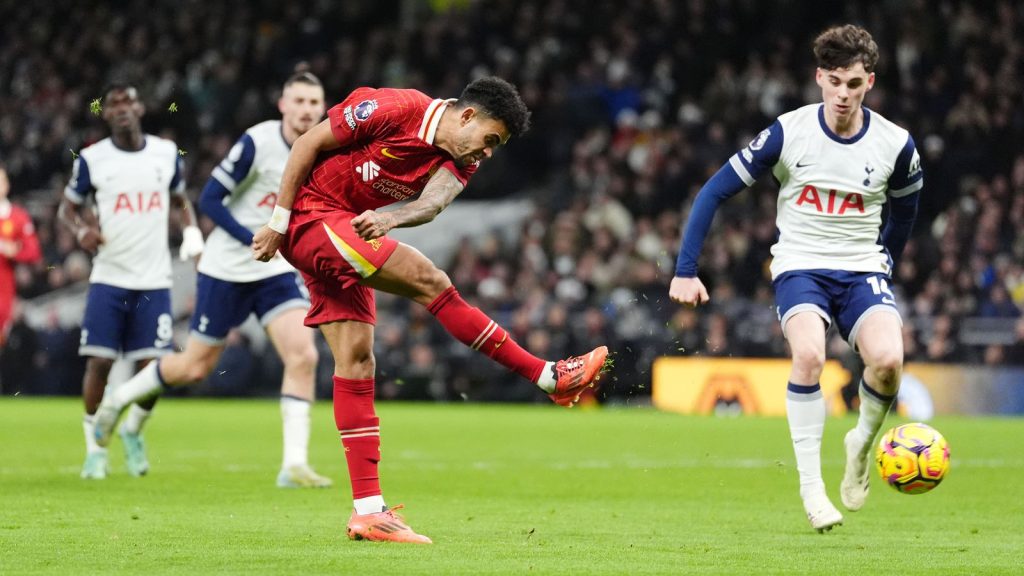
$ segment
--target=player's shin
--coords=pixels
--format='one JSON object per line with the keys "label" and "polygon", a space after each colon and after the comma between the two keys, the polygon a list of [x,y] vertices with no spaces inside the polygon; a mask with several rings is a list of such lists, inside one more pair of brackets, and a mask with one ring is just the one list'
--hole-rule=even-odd
{"label": "player's shin", "polygon": [[860,408],[856,430],[860,440],[866,445],[872,442],[880,429],[888,412],[895,401],[895,395],[887,395],[870,386],[866,381],[861,380],[859,390]]}
{"label": "player's shin", "polygon": [[451,335],[464,344],[486,355],[512,371],[533,382],[537,381],[546,365],[545,361],[530,354],[516,343],[505,330],[480,310],[471,306],[463,300],[456,289],[452,285],[439,295],[428,307],[428,311],[432,313]]}
{"label": "player's shin", "polygon": [[[375,413],[374,404],[374,379],[347,379],[334,376],[334,388],[333,405],[336,424],[344,447],[352,489],[353,498],[356,502],[381,495],[378,468],[380,457],[380,434],[379,419]],[[356,509],[357,513],[362,514],[379,512],[382,510],[362,511]]]}
{"label": "player's shin", "polygon": [[789,383],[787,389],[786,407],[788,420],[799,475],[801,497],[806,500],[810,496],[818,492],[824,493],[824,483],[822,477],[820,452],[826,413],[824,400],[818,384],[807,386]]}
{"label": "player's shin", "polygon": [[106,396],[104,400],[104,405],[108,405],[122,411],[128,404],[143,401],[161,393],[164,387],[163,379],[159,371],[159,360],[155,360],[147,365],[129,380],[113,388]]}

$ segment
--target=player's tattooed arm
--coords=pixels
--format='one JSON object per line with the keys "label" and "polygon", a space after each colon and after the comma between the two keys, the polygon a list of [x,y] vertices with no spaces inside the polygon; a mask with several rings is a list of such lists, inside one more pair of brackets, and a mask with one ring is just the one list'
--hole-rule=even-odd
{"label": "player's tattooed arm", "polygon": [[365,211],[351,221],[353,228],[363,240],[371,240],[386,235],[391,229],[417,226],[431,221],[451,203],[463,189],[464,185],[453,173],[446,169],[439,169],[431,178],[418,199],[390,212]]}
{"label": "player's tattooed arm", "polygon": [[58,209],[58,218],[75,236],[80,246],[90,253],[95,253],[100,245],[104,243],[104,239],[99,229],[98,222],[81,206],[73,203],[66,198],[63,198]]}

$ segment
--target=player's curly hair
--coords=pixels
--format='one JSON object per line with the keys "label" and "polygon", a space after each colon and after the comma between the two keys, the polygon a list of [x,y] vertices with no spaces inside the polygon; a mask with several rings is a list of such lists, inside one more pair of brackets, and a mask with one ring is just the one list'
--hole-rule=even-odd
{"label": "player's curly hair", "polygon": [[484,77],[476,80],[467,85],[455,104],[460,109],[471,105],[479,109],[488,116],[504,121],[511,137],[517,137],[523,134],[530,128],[530,112],[521,98],[515,86],[498,77]]}
{"label": "player's curly hair", "polygon": [[818,67],[824,70],[834,70],[840,68],[849,68],[857,62],[861,62],[868,73],[873,72],[879,58],[879,53],[877,45],[868,31],[859,26],[848,24],[829,28],[818,35],[814,42],[813,49],[817,59]]}

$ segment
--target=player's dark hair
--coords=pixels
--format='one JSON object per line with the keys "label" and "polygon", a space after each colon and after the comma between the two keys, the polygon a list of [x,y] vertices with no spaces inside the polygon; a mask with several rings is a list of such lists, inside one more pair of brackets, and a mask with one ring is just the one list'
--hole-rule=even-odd
{"label": "player's dark hair", "polygon": [[126,81],[120,80],[115,80],[107,83],[104,87],[101,93],[101,102],[104,102],[111,93],[115,91],[134,91],[136,100],[138,97],[138,89],[132,84]]}
{"label": "player's dark hair", "polygon": [[283,87],[286,88],[295,83],[301,83],[314,86],[322,87],[323,85],[319,78],[310,72],[306,71],[301,71],[293,74],[286,80]]}
{"label": "player's dark hair", "polygon": [[515,87],[507,81],[497,77],[484,77],[475,80],[466,86],[455,105],[459,108],[473,106],[488,116],[503,121],[509,132],[510,136],[516,137],[522,135],[530,128],[530,113]]}
{"label": "player's dark hair", "polygon": [[878,47],[870,33],[860,26],[848,24],[847,25],[831,27],[816,37],[813,47],[818,67],[824,70],[834,70],[840,68],[849,68],[857,62],[861,62],[868,73],[873,72],[879,58]]}

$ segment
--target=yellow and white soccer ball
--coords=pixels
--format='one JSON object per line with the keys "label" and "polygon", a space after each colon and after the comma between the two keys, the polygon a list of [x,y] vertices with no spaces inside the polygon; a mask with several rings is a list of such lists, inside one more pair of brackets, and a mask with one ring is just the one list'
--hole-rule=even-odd
{"label": "yellow and white soccer ball", "polygon": [[950,467],[950,452],[948,442],[936,429],[921,423],[911,423],[892,428],[881,437],[876,453],[876,460],[881,477],[894,489],[904,494],[920,494],[932,490],[944,479]]}

